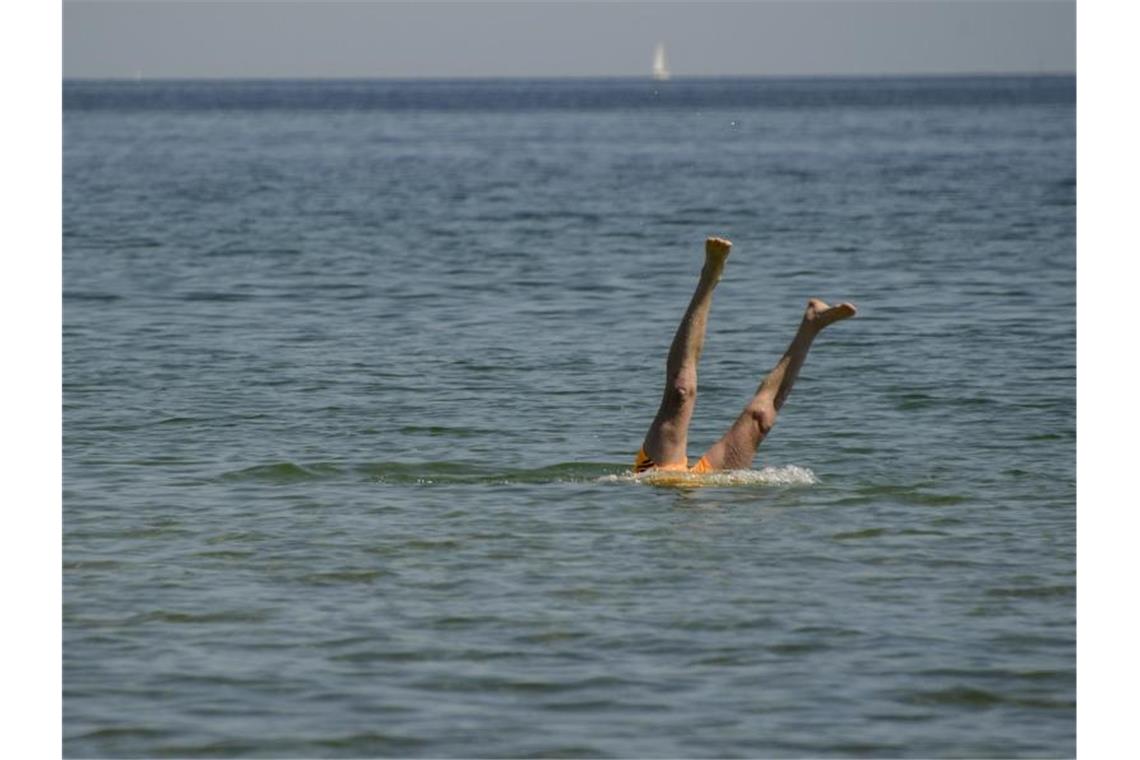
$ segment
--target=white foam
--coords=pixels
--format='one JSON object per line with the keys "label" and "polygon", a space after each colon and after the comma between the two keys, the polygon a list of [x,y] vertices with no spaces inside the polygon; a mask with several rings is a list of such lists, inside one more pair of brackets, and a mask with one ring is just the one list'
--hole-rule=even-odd
{"label": "white foam", "polygon": [[759,470],[728,470],[709,473],[696,473],[681,471],[651,470],[638,475],[628,473],[609,475],[599,478],[599,481],[620,481],[686,488],[704,487],[812,485],[820,482],[817,476],[808,468],[795,465],[785,465],[776,467],[765,467]]}

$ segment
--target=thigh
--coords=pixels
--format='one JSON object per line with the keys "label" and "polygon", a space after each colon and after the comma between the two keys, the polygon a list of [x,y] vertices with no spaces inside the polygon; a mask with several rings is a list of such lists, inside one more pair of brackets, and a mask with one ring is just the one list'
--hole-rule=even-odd
{"label": "thigh", "polygon": [[765,436],[767,431],[757,424],[751,415],[746,412],[738,418],[725,434],[705,452],[702,458],[708,468],[716,470],[749,469],[752,464],[759,446]]}

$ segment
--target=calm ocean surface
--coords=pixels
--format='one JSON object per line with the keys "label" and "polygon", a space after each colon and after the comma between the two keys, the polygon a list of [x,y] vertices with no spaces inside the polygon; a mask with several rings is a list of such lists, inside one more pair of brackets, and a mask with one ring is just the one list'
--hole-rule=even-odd
{"label": "calm ocean surface", "polygon": [[[68,82],[64,84],[63,741],[66,756],[328,756],[1049,757],[1075,754],[1075,80],[1071,77],[1009,78],[395,82]],[[860,315],[823,333],[753,471],[704,488],[663,488],[625,475],[659,401],[666,350],[699,272],[704,237],[729,236],[736,244],[713,306],[690,445],[693,458],[719,436],[787,345],[808,296],[856,302]]]}

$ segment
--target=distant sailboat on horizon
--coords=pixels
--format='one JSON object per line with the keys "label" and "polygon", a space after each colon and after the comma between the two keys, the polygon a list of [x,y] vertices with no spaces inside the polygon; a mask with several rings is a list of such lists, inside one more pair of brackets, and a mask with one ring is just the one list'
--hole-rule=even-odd
{"label": "distant sailboat on horizon", "polygon": [[667,81],[670,77],[670,73],[666,61],[664,43],[658,43],[655,50],[653,62],[652,76],[655,81]]}

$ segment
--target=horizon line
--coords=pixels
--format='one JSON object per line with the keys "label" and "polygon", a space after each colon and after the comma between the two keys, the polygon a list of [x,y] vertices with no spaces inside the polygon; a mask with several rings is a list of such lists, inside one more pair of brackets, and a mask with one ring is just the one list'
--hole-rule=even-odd
{"label": "horizon line", "polygon": [[435,81],[566,81],[603,80],[644,81],[667,87],[669,83],[679,80],[691,81],[721,79],[871,79],[977,78],[1044,77],[1076,77],[1076,70],[1000,71],[969,72],[919,72],[845,73],[732,74],[673,75],[667,80],[655,80],[650,75],[638,74],[544,75],[540,76],[508,75],[308,75],[168,75],[150,76],[139,73],[132,75],[94,75],[62,76],[62,82],[121,81],[125,82],[254,81],[300,81],[323,82],[358,81],[426,82]]}

